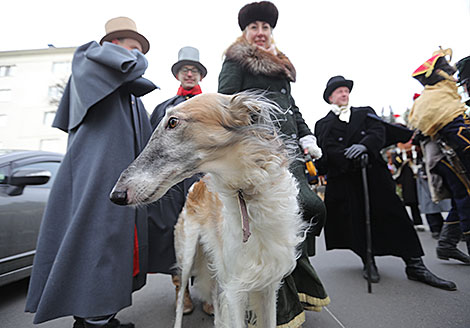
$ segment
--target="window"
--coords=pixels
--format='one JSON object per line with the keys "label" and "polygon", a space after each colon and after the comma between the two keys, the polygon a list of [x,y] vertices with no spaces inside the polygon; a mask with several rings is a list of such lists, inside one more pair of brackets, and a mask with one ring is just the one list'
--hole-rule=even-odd
{"label": "window", "polygon": [[3,65],[1,66],[0,67],[0,77],[12,76],[14,73],[16,66],[12,65]]}
{"label": "window", "polygon": [[53,99],[56,99],[61,97],[62,95],[62,91],[58,89],[60,88],[57,86],[50,86],[48,92],[48,96]]}
{"label": "window", "polygon": [[11,89],[0,89],[0,102],[7,102],[11,101],[11,97],[12,97],[11,93]]}
{"label": "window", "polygon": [[64,147],[61,140],[59,139],[41,139],[40,142],[40,150],[57,152]]}
{"label": "window", "polygon": [[15,171],[19,169],[33,169],[46,170],[50,172],[51,172],[51,177],[47,183],[42,185],[32,185],[27,187],[32,188],[42,188],[46,187],[49,188],[51,187],[53,183],[60,164],[59,162],[38,162],[36,163],[28,164],[15,169]]}
{"label": "window", "polygon": [[0,114],[0,127],[6,127],[7,125],[7,115],[3,114]]}
{"label": "window", "polygon": [[52,126],[53,121],[55,117],[56,112],[54,111],[49,111],[44,113],[43,122],[44,125],[47,126]]}
{"label": "window", "polygon": [[69,75],[71,72],[71,62],[53,62],[52,67],[52,72],[55,74],[62,74]]}

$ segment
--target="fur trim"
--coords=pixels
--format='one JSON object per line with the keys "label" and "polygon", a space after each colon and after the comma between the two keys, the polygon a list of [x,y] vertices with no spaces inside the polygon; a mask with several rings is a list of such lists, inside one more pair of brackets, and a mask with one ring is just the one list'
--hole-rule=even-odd
{"label": "fur trim", "polygon": [[249,44],[242,36],[226,50],[226,58],[234,61],[238,63],[252,74],[260,74],[272,77],[278,77],[287,78],[290,82],[295,82],[296,78],[296,72],[294,67],[288,58],[281,52],[277,49],[278,54],[276,55],[269,52],[265,51],[254,45]]}

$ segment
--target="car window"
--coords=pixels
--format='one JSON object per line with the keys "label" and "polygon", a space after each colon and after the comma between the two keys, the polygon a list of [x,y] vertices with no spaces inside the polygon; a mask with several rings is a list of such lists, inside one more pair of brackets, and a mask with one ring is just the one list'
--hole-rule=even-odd
{"label": "car window", "polygon": [[9,166],[0,166],[0,184],[5,184],[7,179]]}
{"label": "car window", "polygon": [[[59,162],[40,162],[36,163],[33,163],[16,167],[15,171],[19,169],[35,169],[46,170],[50,172],[51,172],[51,177],[47,183],[42,185],[32,185],[27,187],[30,188],[42,188],[46,187],[49,188],[51,187],[53,183],[60,164]],[[1,175],[1,170],[0,172],[0,177]]]}

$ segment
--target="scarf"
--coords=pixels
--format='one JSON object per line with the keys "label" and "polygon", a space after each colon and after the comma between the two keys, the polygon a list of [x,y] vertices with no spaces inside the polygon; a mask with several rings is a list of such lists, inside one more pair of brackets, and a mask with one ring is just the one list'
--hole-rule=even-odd
{"label": "scarf", "polygon": [[196,85],[196,86],[189,90],[184,89],[182,86],[180,86],[177,92],[177,95],[182,96],[186,96],[190,95],[195,96],[193,95],[201,94],[202,93],[201,88],[199,85]]}
{"label": "scarf", "polygon": [[331,107],[331,111],[336,115],[337,115],[340,120],[345,122],[348,123],[349,123],[349,121],[351,113],[349,103],[348,105],[339,107],[338,105],[332,104]]}

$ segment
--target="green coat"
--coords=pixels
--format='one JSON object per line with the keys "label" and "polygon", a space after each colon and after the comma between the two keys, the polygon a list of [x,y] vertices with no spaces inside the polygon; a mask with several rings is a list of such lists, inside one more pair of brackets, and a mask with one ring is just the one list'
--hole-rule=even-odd
{"label": "green coat", "polygon": [[[242,91],[253,90],[263,90],[267,92],[265,96],[276,103],[285,110],[283,114],[278,114],[276,118],[280,125],[280,130],[285,136],[297,142],[302,137],[313,134],[304,120],[292,96],[290,83],[295,81],[295,69],[286,56],[279,52],[276,56],[248,44],[243,39],[239,39],[227,50],[225,59],[219,77],[218,92],[225,94],[234,94]],[[313,256],[315,251],[315,235],[319,235],[323,226],[326,215],[325,206],[319,197],[310,189],[305,172],[305,163],[296,159],[292,164],[290,170],[298,181],[299,185],[299,197],[300,205],[303,211],[303,219],[314,223],[309,236],[303,246],[303,255],[298,259],[296,268],[293,273],[285,278],[278,293],[277,312],[277,325],[282,328],[299,327],[305,320],[304,309],[320,311],[323,306],[329,304],[329,299],[318,276],[309,261],[308,256]],[[298,157],[302,158],[300,145]]]}

